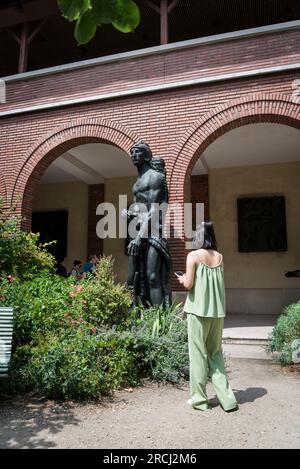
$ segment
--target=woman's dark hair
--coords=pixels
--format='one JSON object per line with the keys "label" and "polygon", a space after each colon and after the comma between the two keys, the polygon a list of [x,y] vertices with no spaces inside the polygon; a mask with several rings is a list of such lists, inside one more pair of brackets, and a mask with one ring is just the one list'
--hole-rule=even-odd
{"label": "woman's dark hair", "polygon": [[194,240],[194,245],[195,249],[201,249],[199,248],[210,250],[217,250],[217,244],[214,230],[213,223],[210,221],[205,221],[207,222],[203,222],[198,226]]}
{"label": "woman's dark hair", "polygon": [[80,265],[83,263],[79,260],[74,260],[73,265],[75,267]]}

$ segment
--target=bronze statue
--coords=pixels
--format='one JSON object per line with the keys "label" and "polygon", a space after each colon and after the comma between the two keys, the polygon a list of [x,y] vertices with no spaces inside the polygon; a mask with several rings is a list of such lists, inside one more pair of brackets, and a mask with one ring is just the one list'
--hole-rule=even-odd
{"label": "bronze statue", "polygon": [[158,210],[158,204],[168,204],[168,190],[166,178],[165,164],[163,159],[153,157],[150,147],[145,142],[140,142],[132,147],[130,151],[131,160],[138,170],[138,178],[133,188],[134,203],[129,210],[123,210],[122,215],[127,217],[128,221],[135,220],[137,235],[130,238],[127,252],[129,256],[128,279],[128,285],[133,291],[136,305],[140,300],[144,306],[159,305],[169,306],[171,302],[171,287],[170,283],[171,267],[171,258],[167,241],[163,236],[164,217],[161,210]]}

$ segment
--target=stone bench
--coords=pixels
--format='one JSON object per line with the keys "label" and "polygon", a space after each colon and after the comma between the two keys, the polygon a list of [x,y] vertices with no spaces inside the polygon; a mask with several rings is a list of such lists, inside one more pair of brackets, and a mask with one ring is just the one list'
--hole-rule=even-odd
{"label": "stone bench", "polygon": [[6,377],[8,372],[8,368],[11,356],[12,343],[13,325],[13,308],[5,307],[1,307],[0,310],[0,377]]}

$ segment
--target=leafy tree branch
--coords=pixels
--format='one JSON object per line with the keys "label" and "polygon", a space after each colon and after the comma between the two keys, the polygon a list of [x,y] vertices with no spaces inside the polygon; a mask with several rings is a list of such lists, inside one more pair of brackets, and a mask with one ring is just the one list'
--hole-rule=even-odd
{"label": "leafy tree branch", "polygon": [[97,28],[105,24],[110,24],[118,30],[124,33],[132,32],[136,29],[140,22],[140,11],[135,1],[131,0],[57,0],[58,5],[63,16],[71,22],[76,22],[74,31],[75,37],[79,45],[88,43],[96,34]]}

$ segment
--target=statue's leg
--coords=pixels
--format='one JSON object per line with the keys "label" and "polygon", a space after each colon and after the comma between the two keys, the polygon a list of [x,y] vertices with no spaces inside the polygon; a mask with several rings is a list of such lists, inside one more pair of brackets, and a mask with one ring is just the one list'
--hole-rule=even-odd
{"label": "statue's leg", "polygon": [[163,294],[161,274],[161,257],[158,251],[152,246],[150,246],[148,251],[147,258],[147,274],[146,272],[147,283],[149,287],[149,292],[150,300],[152,305],[159,305],[163,304]]}
{"label": "statue's leg", "polygon": [[128,276],[127,283],[129,287],[134,288],[135,282],[136,264],[136,256],[129,256],[128,259]]}
{"label": "statue's leg", "polygon": [[127,284],[130,289],[132,292],[134,299],[134,304],[137,305],[138,303],[138,296],[139,292],[137,291],[138,283],[138,278],[137,280],[138,272],[137,264],[138,260],[138,256],[129,256],[128,261],[128,273]]}

